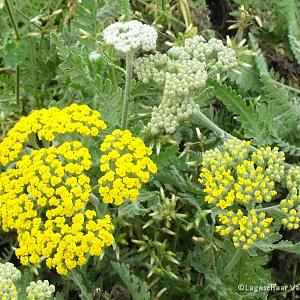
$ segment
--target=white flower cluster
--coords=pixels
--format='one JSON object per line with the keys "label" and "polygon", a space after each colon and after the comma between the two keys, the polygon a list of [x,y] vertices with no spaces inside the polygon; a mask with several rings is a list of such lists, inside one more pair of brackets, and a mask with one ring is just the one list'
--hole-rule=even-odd
{"label": "white flower cluster", "polygon": [[21,273],[17,268],[16,269],[12,263],[7,262],[4,264],[0,264],[0,299],[15,300],[17,299],[17,292],[16,287],[14,283],[20,279],[21,277]]}
{"label": "white flower cluster", "polygon": [[132,20],[124,23],[118,22],[112,24],[106,28],[103,32],[103,38],[106,43],[115,47],[115,49],[125,54],[130,52],[134,52],[140,49],[144,51],[149,51],[156,48],[157,33],[154,27],[142,23],[136,20]]}
{"label": "white flower cluster", "polygon": [[192,98],[192,93],[200,88],[205,86],[208,76],[214,76],[219,73],[227,72],[237,66],[237,58],[234,50],[224,45],[222,41],[214,38],[207,41],[201,36],[197,36],[191,39],[187,39],[183,47],[174,46],[165,54],[158,53],[154,55],[150,55],[137,59],[135,63],[135,70],[139,80],[145,83],[153,82],[164,89],[161,104],[153,110],[152,117],[148,126],[153,134],[159,133],[161,130],[171,134],[176,131],[180,121],[188,118],[199,111],[199,105],[195,104]]}
{"label": "white flower cluster", "polygon": [[50,283],[46,280],[43,281],[39,280],[36,282],[31,282],[30,284],[26,289],[27,296],[29,300],[40,300],[51,299],[52,295],[55,291],[55,286],[51,284],[51,285],[48,284]]}

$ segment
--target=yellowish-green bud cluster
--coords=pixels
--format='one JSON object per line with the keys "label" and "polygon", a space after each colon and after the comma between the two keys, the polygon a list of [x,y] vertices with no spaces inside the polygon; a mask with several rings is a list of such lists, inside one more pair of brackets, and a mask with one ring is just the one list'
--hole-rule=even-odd
{"label": "yellowish-green bud cluster", "polygon": [[17,300],[17,291],[16,287],[14,283],[11,279],[0,276],[0,299],[3,300]]}
{"label": "yellowish-green bud cluster", "polygon": [[52,297],[52,295],[55,291],[55,286],[51,284],[50,286],[48,280],[44,280],[44,281],[39,280],[36,282],[31,282],[29,286],[26,289],[27,296],[28,300],[42,300],[51,299]]}
{"label": "yellowish-green bud cluster", "polygon": [[121,205],[125,199],[129,199],[133,201],[138,197],[140,188],[142,184],[148,182],[151,173],[157,173],[157,168],[153,161],[149,157],[152,152],[150,148],[146,147],[143,141],[139,138],[134,138],[129,130],[116,130],[111,134],[106,136],[100,147],[101,152],[103,153],[100,159],[100,170],[105,173],[99,180],[99,193],[103,198],[103,203],[113,203],[116,205]]}
{"label": "yellowish-green bud cluster", "polygon": [[15,284],[21,277],[21,272],[11,263],[9,262],[3,263],[5,264],[0,263],[0,299],[3,300],[17,300],[17,290]]}
{"label": "yellowish-green bud cluster", "polygon": [[241,248],[247,250],[254,244],[257,239],[264,239],[270,232],[269,226],[274,218],[266,218],[266,213],[262,212],[258,214],[255,209],[250,210],[245,216],[243,212],[239,208],[236,213],[230,209],[226,214],[219,214],[218,218],[222,225],[216,226],[216,231],[222,236],[227,236],[232,233],[233,237],[234,247]]}
{"label": "yellowish-green bud cluster", "polygon": [[272,149],[268,147],[259,149],[259,154],[262,153],[265,155],[258,155],[254,151],[250,156],[250,143],[243,141],[240,142],[236,139],[231,139],[224,143],[221,149],[217,148],[212,150],[206,151],[203,156],[202,165],[199,182],[205,186],[204,190],[207,194],[204,200],[208,203],[224,209],[230,207],[236,203],[245,206],[254,206],[258,203],[266,202],[270,202],[272,197],[276,195],[275,182],[282,179],[284,171],[284,154],[280,152],[276,148]]}
{"label": "yellowish-green bud cluster", "polygon": [[286,179],[286,182],[289,193],[286,199],[281,200],[280,205],[281,205],[281,209],[285,216],[282,220],[282,223],[288,230],[297,229],[300,227],[300,166],[294,166],[289,169]]}

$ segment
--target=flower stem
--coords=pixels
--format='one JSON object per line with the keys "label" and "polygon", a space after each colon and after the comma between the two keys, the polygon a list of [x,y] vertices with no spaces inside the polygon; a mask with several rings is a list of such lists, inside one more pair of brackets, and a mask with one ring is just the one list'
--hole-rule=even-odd
{"label": "flower stem", "polygon": [[125,85],[124,98],[123,103],[122,112],[121,129],[123,130],[127,128],[128,118],[128,110],[131,93],[132,70],[133,68],[133,55],[132,53],[128,53],[127,55],[126,53],[126,66]]}
{"label": "flower stem", "polygon": [[5,5],[7,10],[12,24],[16,35],[16,39],[19,40],[20,40],[20,36],[17,25],[15,19],[11,4],[10,5],[10,0],[5,0]]}
{"label": "flower stem", "polygon": [[238,248],[237,248],[235,253],[234,255],[228,264],[225,267],[222,276],[223,277],[230,273],[231,271],[237,264],[244,253],[242,249]]}
{"label": "flower stem", "polygon": [[[16,41],[18,41],[21,39],[15,18],[14,13],[10,0],[5,0],[5,5],[7,10],[13,27],[16,35]],[[21,111],[24,112],[24,103],[20,103],[20,67],[19,64],[16,68],[16,75],[15,73],[16,82],[15,86],[16,92],[16,102],[17,104],[21,104]]]}

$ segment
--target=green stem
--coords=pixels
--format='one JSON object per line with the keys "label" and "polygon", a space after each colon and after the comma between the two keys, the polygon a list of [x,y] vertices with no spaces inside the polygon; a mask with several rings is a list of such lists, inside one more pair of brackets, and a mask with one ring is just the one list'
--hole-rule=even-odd
{"label": "green stem", "polygon": [[207,117],[201,112],[199,111],[197,114],[197,115],[205,127],[209,129],[214,132],[215,132],[220,135],[221,138],[227,138],[225,137],[232,138],[233,138],[233,136],[225,131],[219,127]]}
{"label": "green stem", "polygon": [[280,82],[272,79],[267,79],[272,83],[278,85],[286,89],[288,89],[295,93],[296,93],[300,94],[300,90],[296,88],[290,86]]}
{"label": "green stem", "polygon": [[[18,41],[21,39],[17,25],[14,14],[12,4],[11,6],[10,0],[5,0],[5,5],[7,10],[13,27],[16,35],[16,40]],[[16,79],[16,86],[15,84],[16,92],[16,103],[19,104],[20,104],[20,67],[18,66],[17,65],[15,77]],[[22,103],[21,111],[24,112],[24,104]]]}
{"label": "green stem", "polygon": [[267,207],[261,208],[256,209],[256,212],[261,212],[266,211],[264,212],[270,211],[281,212],[280,207],[281,209],[281,205],[279,204],[277,205]]}
{"label": "green stem", "polygon": [[126,68],[125,87],[123,105],[122,112],[121,129],[123,130],[127,128],[128,118],[128,110],[131,92],[132,71],[133,69],[133,55],[132,53],[128,53],[127,55],[126,53]]}
{"label": "green stem", "polygon": [[7,10],[12,24],[16,35],[16,39],[19,40],[20,40],[20,36],[17,25],[15,19],[12,7],[10,1],[11,0],[5,0],[5,5]]}
{"label": "green stem", "polygon": [[[20,67],[19,64],[16,68],[16,76],[15,78],[16,82],[15,86],[16,98],[16,103],[19,104],[20,104]],[[25,107],[24,108],[24,104],[22,101],[21,105],[21,109],[22,113],[24,113]]]}
{"label": "green stem", "polygon": [[231,272],[231,271],[236,265],[239,261],[243,254],[243,250],[239,248],[237,248],[235,253],[231,260],[225,267],[223,272],[222,277],[226,276],[227,274]]}

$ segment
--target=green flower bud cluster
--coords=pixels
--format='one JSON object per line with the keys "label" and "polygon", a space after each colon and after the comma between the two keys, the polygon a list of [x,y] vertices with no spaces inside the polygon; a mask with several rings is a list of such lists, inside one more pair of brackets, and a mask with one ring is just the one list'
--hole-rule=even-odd
{"label": "green flower bud cluster", "polygon": [[265,202],[270,202],[277,193],[275,186],[276,182],[282,181],[284,174],[284,163],[285,157],[283,152],[278,151],[277,147],[271,149],[271,147],[261,148],[256,151],[251,151],[250,142],[242,141],[234,138],[228,140],[220,147],[206,151],[203,155],[202,165],[199,182],[203,184],[206,195],[204,200],[209,204],[221,209],[217,216],[222,225],[216,227],[216,231],[223,236],[232,235],[235,247],[240,247],[246,250],[260,238],[264,238],[270,231],[269,226],[273,219],[266,217],[265,213],[257,213],[258,204]]}
{"label": "green flower bud cluster", "polygon": [[193,38],[186,40],[183,46],[174,46],[168,50],[167,54],[156,54],[138,58],[135,63],[135,70],[139,80],[145,83],[153,82],[163,89],[163,94],[160,105],[153,110],[152,118],[148,126],[153,134],[157,134],[161,131],[171,134],[176,131],[180,121],[188,118],[199,111],[199,106],[192,100],[192,93],[206,85],[208,76],[215,76],[216,74],[229,71],[237,66],[237,61],[236,54],[234,50],[223,45],[222,40],[212,39],[207,41],[201,36],[197,36]]}
{"label": "green flower bud cluster", "polygon": [[191,114],[196,114],[199,109],[199,105],[194,102],[192,98],[186,97],[188,98],[183,98],[180,103],[176,98],[171,98],[164,100],[165,98],[164,96],[159,107],[153,107],[152,117],[150,121],[147,126],[151,131],[152,134],[157,134],[163,129],[167,133],[173,134],[178,126],[180,121],[188,118]]}
{"label": "green flower bud cluster", "polygon": [[173,194],[171,198],[166,198],[163,193],[162,200],[163,200],[162,205],[158,206],[155,210],[155,211],[148,215],[151,217],[151,218],[147,225],[149,226],[151,224],[155,221],[164,221],[165,223],[165,228],[162,228],[166,230],[164,231],[171,234],[176,234],[169,230],[171,226],[171,223],[176,220],[183,219],[188,215],[180,213],[177,212],[178,207],[178,200],[180,199]]}
{"label": "green flower bud cluster", "polygon": [[7,279],[9,279],[13,281],[14,282],[18,281],[21,277],[21,273],[12,263],[8,262],[4,263],[6,264],[0,264],[0,277]]}
{"label": "green flower bud cluster", "polygon": [[0,298],[3,300],[10,300],[17,299],[17,292],[15,284],[21,277],[21,275],[20,271],[16,268],[14,266],[12,263],[7,262],[4,264],[0,264]]}
{"label": "green flower bud cluster", "polygon": [[300,166],[294,166],[289,169],[286,179],[286,182],[289,193],[286,199],[281,200],[280,205],[281,205],[281,209],[285,216],[282,220],[282,223],[288,230],[297,229],[300,227]]}
{"label": "green flower bud cluster", "polygon": [[44,281],[39,280],[36,282],[31,282],[29,286],[26,289],[27,296],[29,300],[40,300],[51,299],[52,297],[52,295],[55,291],[55,286],[51,284],[50,286],[48,280],[44,280]]}
{"label": "green flower bud cluster", "polygon": [[235,51],[231,48],[225,46],[221,40],[213,38],[206,42],[206,40],[201,36],[197,36],[193,38],[186,40],[184,47],[185,52],[189,54],[191,58],[193,58],[206,63],[207,69],[218,72],[226,72],[237,67],[237,56]]}

